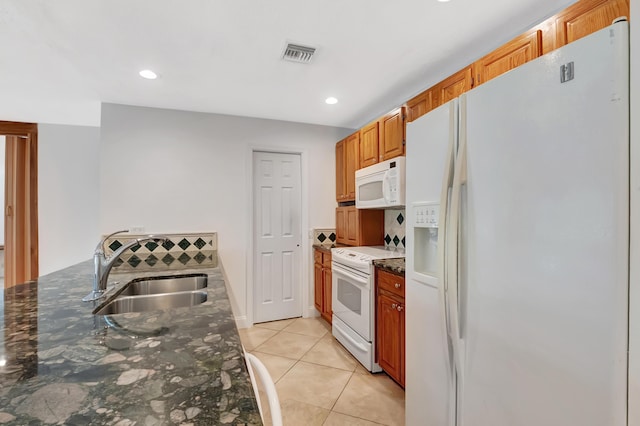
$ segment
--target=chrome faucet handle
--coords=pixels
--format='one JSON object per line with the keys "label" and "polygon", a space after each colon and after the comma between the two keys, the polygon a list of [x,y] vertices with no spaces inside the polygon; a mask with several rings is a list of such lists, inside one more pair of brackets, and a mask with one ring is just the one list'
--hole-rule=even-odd
{"label": "chrome faucet handle", "polygon": [[145,237],[137,239],[139,243],[145,241],[149,240],[162,241],[163,243],[169,240],[169,237],[164,235],[158,235],[150,234]]}
{"label": "chrome faucet handle", "polygon": [[129,232],[129,229],[124,229],[126,230],[122,230],[116,231],[106,236],[100,241],[96,247],[95,251],[96,253],[100,251],[104,252],[104,245],[106,241],[107,240],[111,237],[117,234],[128,232]]}

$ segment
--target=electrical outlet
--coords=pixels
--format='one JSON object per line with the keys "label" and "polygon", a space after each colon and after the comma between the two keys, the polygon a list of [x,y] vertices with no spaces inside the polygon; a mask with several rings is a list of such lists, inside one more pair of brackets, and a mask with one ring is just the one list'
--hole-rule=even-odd
{"label": "electrical outlet", "polygon": [[146,231],[145,230],[144,226],[132,226],[129,228],[129,232],[133,234],[142,234]]}

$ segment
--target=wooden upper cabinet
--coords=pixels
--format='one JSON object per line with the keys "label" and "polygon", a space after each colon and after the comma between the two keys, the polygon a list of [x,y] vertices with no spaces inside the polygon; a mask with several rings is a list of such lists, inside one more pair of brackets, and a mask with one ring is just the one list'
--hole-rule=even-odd
{"label": "wooden upper cabinet", "polygon": [[353,206],[336,207],[336,243],[354,246],[380,245],[384,244],[384,210],[374,209],[357,209]]}
{"label": "wooden upper cabinet", "polygon": [[477,61],[473,66],[475,75],[474,86],[484,83],[502,74],[534,59],[538,57],[542,54],[542,30],[533,30],[514,39]]}
{"label": "wooden upper cabinet", "polygon": [[358,210],[354,208],[348,208],[346,211],[346,223],[347,227],[346,236],[346,244],[354,245],[358,245]]}
{"label": "wooden upper cabinet", "polygon": [[473,84],[472,73],[472,66],[470,65],[447,78],[433,87],[435,99],[435,107],[446,103],[471,89]]}
{"label": "wooden upper cabinet", "polygon": [[389,113],[379,120],[379,133],[380,137],[379,146],[379,161],[387,160],[399,156],[404,155],[405,151],[405,107],[400,107]]}
{"label": "wooden upper cabinet", "polygon": [[346,198],[347,194],[346,190],[345,161],[345,141],[343,140],[336,144],[336,198],[337,202],[341,202]]}
{"label": "wooden upper cabinet", "polygon": [[555,16],[556,34],[556,48],[572,42],[612,24],[613,20],[622,16],[629,18],[629,0],[582,0],[569,7]]}
{"label": "wooden upper cabinet", "polygon": [[345,139],[345,152],[344,163],[346,197],[343,201],[355,201],[355,171],[360,168],[359,165],[359,144],[360,146],[359,132],[358,131]]}
{"label": "wooden upper cabinet", "polygon": [[359,168],[370,166],[378,162],[379,148],[379,125],[378,120],[364,127],[360,131],[360,137]]}
{"label": "wooden upper cabinet", "polygon": [[430,111],[434,108],[433,96],[433,92],[430,88],[417,96],[413,98],[406,103],[407,117],[407,122],[411,122],[424,115]]}
{"label": "wooden upper cabinet", "polygon": [[349,136],[336,144],[336,198],[337,202],[351,201],[355,200],[355,172],[358,168],[359,160],[359,131]]}

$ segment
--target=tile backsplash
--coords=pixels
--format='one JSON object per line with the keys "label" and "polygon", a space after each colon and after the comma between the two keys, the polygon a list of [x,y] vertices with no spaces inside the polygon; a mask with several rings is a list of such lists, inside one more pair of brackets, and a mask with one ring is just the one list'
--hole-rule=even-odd
{"label": "tile backsplash", "polygon": [[335,228],[315,228],[313,231],[313,244],[331,245],[335,243],[336,239],[336,232]]}
{"label": "tile backsplash", "polygon": [[[169,239],[163,243],[157,243],[153,241],[148,241],[132,247],[124,252],[114,266],[120,269],[132,269],[139,270],[146,269],[198,267],[203,266],[210,267],[217,262],[217,233],[190,233],[188,234],[162,234]],[[105,240],[105,255],[110,255],[132,239],[143,238],[148,235],[130,234],[119,234]]]}
{"label": "tile backsplash", "polygon": [[406,214],[404,209],[400,210],[395,210],[387,209],[385,211],[384,230],[385,234],[384,239],[386,246],[405,248],[405,224]]}

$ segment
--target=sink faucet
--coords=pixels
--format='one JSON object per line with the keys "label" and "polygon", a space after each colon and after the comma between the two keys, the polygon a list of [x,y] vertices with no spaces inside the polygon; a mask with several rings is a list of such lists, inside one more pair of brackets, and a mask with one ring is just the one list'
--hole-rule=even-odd
{"label": "sink faucet", "polygon": [[107,289],[108,275],[116,260],[121,256],[123,252],[132,247],[143,243],[147,241],[165,242],[169,239],[165,236],[159,235],[149,235],[145,237],[130,240],[116,250],[107,258],[104,251],[104,245],[107,239],[117,234],[128,232],[130,230],[121,230],[108,235],[101,240],[96,247],[94,254],[94,273],[93,290],[81,300],[86,301],[98,300],[106,295]]}

